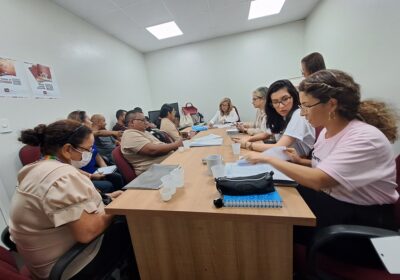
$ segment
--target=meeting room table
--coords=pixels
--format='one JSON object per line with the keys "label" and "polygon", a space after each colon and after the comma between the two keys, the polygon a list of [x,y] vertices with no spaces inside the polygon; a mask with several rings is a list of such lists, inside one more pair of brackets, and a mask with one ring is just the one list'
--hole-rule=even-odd
{"label": "meeting room table", "polygon": [[[193,147],[184,151],[176,151],[163,161],[162,164],[179,164],[184,170],[184,188],[178,188],[171,200],[163,202],[158,190],[132,189],[127,190],[119,197],[106,207],[106,213],[126,216],[140,274],[142,280],[151,279],[273,279],[293,279],[293,229],[294,225],[315,226],[317,219],[294,187],[277,186],[276,188],[283,200],[283,208],[234,208],[230,207],[214,208],[213,200],[220,197],[213,177],[208,174],[207,166],[203,164],[202,159],[213,154],[222,155],[225,162],[235,162],[239,156],[233,155],[231,145],[232,141],[224,129],[210,129],[198,133],[195,138],[213,133],[223,137],[223,146]],[[250,152],[242,148],[241,155]]]}

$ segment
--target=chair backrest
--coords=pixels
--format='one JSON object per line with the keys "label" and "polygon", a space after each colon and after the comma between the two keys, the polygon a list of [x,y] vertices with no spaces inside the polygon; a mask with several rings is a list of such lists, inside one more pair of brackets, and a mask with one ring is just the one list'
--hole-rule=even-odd
{"label": "chair backrest", "polygon": [[174,141],[174,140],[167,132],[156,129],[153,129],[151,132],[152,135],[162,142],[167,143],[173,143]]}
{"label": "chair backrest", "polygon": [[19,157],[22,164],[24,166],[28,164],[32,163],[40,159],[41,155],[40,147],[36,146],[34,146],[26,145],[22,147],[19,152]]}
{"label": "chair backrest", "polygon": [[242,121],[240,120],[240,116],[238,110],[236,106],[233,106],[234,110],[235,110],[238,117],[238,122]]}
{"label": "chair backrest", "polygon": [[27,269],[25,273],[21,273],[18,269],[15,259],[11,252],[0,246],[0,279],[26,280],[30,279]]}
{"label": "chair backrest", "polygon": [[121,151],[121,150],[120,146],[116,146],[112,152],[112,156],[116,165],[118,169],[121,173],[124,179],[125,183],[129,183],[130,182],[134,179],[136,178],[136,174],[134,170],[130,164],[124,157]]}

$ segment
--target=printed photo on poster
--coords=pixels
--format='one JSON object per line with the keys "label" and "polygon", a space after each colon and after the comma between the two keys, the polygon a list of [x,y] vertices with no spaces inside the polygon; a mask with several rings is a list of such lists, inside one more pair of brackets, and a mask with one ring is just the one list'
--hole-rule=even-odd
{"label": "printed photo on poster", "polygon": [[27,73],[29,83],[33,92],[33,96],[36,98],[60,98],[60,94],[59,89],[54,77],[54,74],[50,67],[45,65],[39,64],[34,64],[25,62],[26,73]]}
{"label": "printed photo on poster", "polygon": [[5,58],[0,57],[0,97],[20,97],[25,98],[30,96],[30,92],[25,79],[24,78],[24,73],[23,66],[21,63],[11,59]]}

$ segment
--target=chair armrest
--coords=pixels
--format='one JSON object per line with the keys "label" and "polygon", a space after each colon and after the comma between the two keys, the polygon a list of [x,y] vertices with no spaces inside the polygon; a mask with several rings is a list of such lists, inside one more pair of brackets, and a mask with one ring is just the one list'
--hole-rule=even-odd
{"label": "chair armrest", "polygon": [[16,244],[11,240],[10,235],[9,228],[8,226],[2,231],[1,238],[1,239],[4,245],[6,245],[9,249],[9,250],[17,252]]}
{"label": "chair armrest", "polygon": [[49,278],[51,280],[60,280],[65,270],[71,262],[91,244],[100,238],[101,238],[102,234],[101,235],[97,237],[90,242],[85,244],[81,243],[77,243],[58,259],[54,266],[52,267]]}
{"label": "chair armrest", "polygon": [[380,228],[364,226],[352,225],[334,225],[332,226],[325,227],[317,231],[312,241],[309,249],[307,253],[307,263],[309,270],[312,275],[317,275],[317,255],[321,247],[330,242],[338,238],[347,237],[369,238],[393,236],[400,235],[400,233],[395,231]]}
{"label": "chair armrest", "polygon": [[[105,231],[98,236],[90,242],[85,244],[77,243],[63,255],[59,258],[53,267],[50,273],[49,280],[60,280],[65,270],[72,261],[83,251],[91,244],[109,232],[114,228],[125,223],[124,218],[116,216],[111,223],[105,230]],[[101,247],[98,253],[101,253]]]}

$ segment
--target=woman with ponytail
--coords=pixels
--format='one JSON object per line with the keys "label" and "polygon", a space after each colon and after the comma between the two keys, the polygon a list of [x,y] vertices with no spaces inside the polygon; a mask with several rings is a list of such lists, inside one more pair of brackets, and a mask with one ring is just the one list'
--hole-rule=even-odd
{"label": "woman with ponytail", "polygon": [[[360,101],[360,87],[349,74],[336,70],[322,70],[313,74],[300,83],[300,103],[301,113],[310,123],[314,127],[324,127],[314,147],[310,167],[301,165],[254,153],[248,156],[248,160],[253,163],[263,162],[270,164],[293,179],[300,184],[299,191],[317,218],[317,226],[322,227],[335,224],[354,224],[381,227],[389,229],[395,228],[394,215],[394,205],[400,196],[397,192],[395,155],[390,144],[397,139],[396,113],[382,102],[372,101]],[[309,229],[307,234],[294,236],[297,241],[305,240],[311,238],[313,229]],[[299,159],[298,155],[290,154],[295,161]],[[294,233],[302,233],[300,229]]]}
{"label": "woman with ponytail", "polygon": [[[19,140],[25,144],[36,146],[40,146],[43,158],[22,168],[18,176],[18,185],[12,199],[10,213],[10,232],[13,240],[16,244],[20,255],[22,256],[34,279],[47,279],[53,266],[61,256],[65,253],[76,243],[89,243],[103,232],[111,223],[114,216],[105,214],[102,198],[88,177],[80,173],[77,168],[84,161],[90,160],[92,155],[91,148],[94,141],[94,137],[90,128],[78,122],[71,120],[61,120],[48,125],[40,125],[34,128],[22,131]],[[118,242],[124,242],[132,255],[129,234],[126,228],[125,232],[120,231],[118,235],[112,237],[106,234],[102,238],[94,240],[69,266],[62,276],[66,279],[93,279],[93,273],[101,271],[108,268],[126,252],[119,249]],[[122,191],[107,194],[112,198],[117,197]],[[106,252],[106,258],[101,254],[97,252]],[[113,244],[107,243],[111,239]]]}

